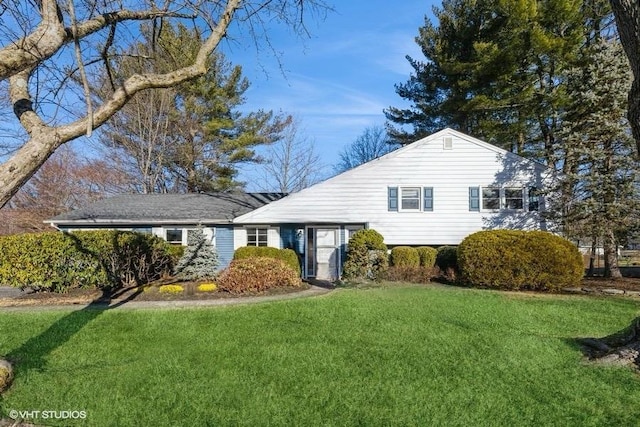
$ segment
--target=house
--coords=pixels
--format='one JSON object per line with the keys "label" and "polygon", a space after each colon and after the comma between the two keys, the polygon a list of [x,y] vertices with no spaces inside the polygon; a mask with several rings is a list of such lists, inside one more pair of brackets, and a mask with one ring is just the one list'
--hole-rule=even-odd
{"label": "house", "polygon": [[468,235],[479,230],[496,228],[545,229],[546,225],[540,214],[545,202],[538,194],[551,173],[545,166],[451,129],[446,129],[304,190],[235,218],[237,238],[243,244],[243,227],[261,230],[277,229],[283,241],[292,246],[296,240],[303,240],[304,270],[306,276],[327,279],[339,277],[345,254],[345,245],[352,233],[361,228],[373,228],[383,235],[388,246],[405,245],[457,245]]}
{"label": "house", "polygon": [[[349,237],[361,228],[373,228],[383,235],[388,246],[407,245],[457,245],[469,234],[484,229],[504,228],[519,229],[547,229],[542,213],[546,200],[539,194],[553,174],[545,166],[454,130],[445,129],[432,135],[289,196],[272,198],[250,206],[230,211],[222,218],[212,196],[211,204],[196,207],[183,205],[183,225],[207,224],[212,230],[211,234],[222,260],[230,260],[233,250],[246,245],[269,246],[294,249],[300,256],[305,278],[334,279],[340,276]],[[179,223],[172,219],[168,229],[163,224],[161,232],[152,227],[152,232],[174,241],[178,240],[177,232]],[[141,206],[136,218],[143,224],[147,215],[158,220],[158,213]],[[128,208],[112,226],[123,226],[136,209]],[[72,226],[58,217],[51,221],[60,228]],[[170,204],[158,202],[158,210],[170,211]],[[96,217],[101,217],[100,206],[93,207]],[[67,218],[77,218],[72,211]],[[197,197],[203,195],[183,195]]]}

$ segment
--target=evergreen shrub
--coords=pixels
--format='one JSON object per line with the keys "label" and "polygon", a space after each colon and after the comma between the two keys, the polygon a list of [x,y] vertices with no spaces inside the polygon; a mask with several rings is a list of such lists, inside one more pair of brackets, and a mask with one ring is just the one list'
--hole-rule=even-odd
{"label": "evergreen shrub", "polygon": [[417,247],[416,249],[418,252],[420,259],[420,267],[431,268],[435,266],[436,259],[438,251],[435,248],[427,246],[423,246],[421,247]]}
{"label": "evergreen shrub", "polygon": [[456,270],[458,269],[457,260],[457,248],[452,246],[442,246],[437,248],[437,253],[435,263],[438,268],[442,271],[445,272],[451,269]]}
{"label": "evergreen shrub", "polygon": [[13,235],[0,237],[0,283],[10,286],[62,292],[73,287],[96,287],[102,289],[115,289],[130,284],[140,285],[157,279],[170,273],[174,259],[168,252],[168,245],[164,240],[149,234],[112,230],[99,230],[97,231],[81,231],[70,233],[53,232]]}
{"label": "evergreen shrub", "polygon": [[458,263],[463,281],[475,286],[515,290],[543,290],[556,291],[564,287],[579,285],[584,272],[582,258],[576,246],[564,238],[541,231],[497,230],[477,232],[465,238],[458,248]]}
{"label": "evergreen shrub", "polygon": [[233,294],[256,293],[263,292],[274,288],[295,287],[300,287],[302,283],[299,275],[288,265],[283,260],[267,257],[248,257],[250,258],[237,259],[233,260],[228,267],[219,274],[217,280],[218,289]]}
{"label": "evergreen shrub", "polygon": [[301,274],[301,268],[298,256],[292,249],[281,249],[270,247],[247,246],[236,249],[234,253],[233,259],[236,260],[257,257],[265,257],[282,260],[300,276]]}
{"label": "evergreen shrub", "polygon": [[391,249],[390,258],[390,262],[391,266],[400,267],[407,267],[416,268],[420,267],[420,256],[418,250],[415,248],[407,246],[398,246]]}
{"label": "evergreen shrub", "polygon": [[378,279],[383,272],[388,268],[388,262],[387,247],[384,243],[384,239],[382,235],[373,229],[363,229],[355,232],[348,242],[347,254],[343,269],[343,279],[347,280]]}

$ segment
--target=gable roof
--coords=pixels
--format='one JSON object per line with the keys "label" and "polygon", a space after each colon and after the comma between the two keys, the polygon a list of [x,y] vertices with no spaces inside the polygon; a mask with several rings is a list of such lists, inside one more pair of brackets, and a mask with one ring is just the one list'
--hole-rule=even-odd
{"label": "gable roof", "polygon": [[285,196],[285,193],[254,193],[231,192],[227,193],[155,194],[130,194],[117,196],[100,200],[79,209],[62,214],[45,221],[53,225],[121,224],[182,224],[215,223],[231,223],[235,217],[249,212]]}
{"label": "gable roof", "polygon": [[[332,200],[327,199],[327,194],[324,194],[329,188],[340,188],[344,183],[370,172],[368,169],[379,170],[383,173],[385,167],[397,157],[406,158],[413,151],[420,151],[420,148],[433,144],[442,144],[442,139],[447,136],[462,140],[471,145],[479,148],[485,152],[495,153],[496,157],[502,162],[521,169],[532,170],[542,173],[549,170],[546,165],[523,157],[458,131],[446,128],[433,134],[351,169],[334,176],[326,180],[290,195],[285,199],[249,212],[234,219],[234,223],[244,224],[269,222],[274,215],[281,217],[283,212],[287,211],[286,222],[303,221],[302,217],[294,217],[293,206],[306,204],[316,195],[322,193],[327,206],[332,204]],[[322,215],[316,210],[318,215],[313,219],[319,221],[333,222],[343,217],[348,220],[352,211],[348,209],[342,209],[334,204],[331,209],[334,213]]]}

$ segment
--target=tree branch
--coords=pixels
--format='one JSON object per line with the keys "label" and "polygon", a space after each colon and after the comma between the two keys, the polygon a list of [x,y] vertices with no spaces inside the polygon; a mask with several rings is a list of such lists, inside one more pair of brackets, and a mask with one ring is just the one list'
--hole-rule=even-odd
{"label": "tree branch", "polygon": [[76,29],[64,27],[59,8],[55,0],[42,0],[41,9],[42,21],[32,33],[0,49],[0,80],[4,80],[12,75],[24,70],[32,68],[41,62],[53,56],[64,45],[71,42],[76,38],[81,39],[88,36],[116,23],[124,21],[147,20],[159,17],[194,17],[190,15],[186,15],[168,11],[154,9],[141,11],[121,10],[116,12],[106,13],[77,24]]}

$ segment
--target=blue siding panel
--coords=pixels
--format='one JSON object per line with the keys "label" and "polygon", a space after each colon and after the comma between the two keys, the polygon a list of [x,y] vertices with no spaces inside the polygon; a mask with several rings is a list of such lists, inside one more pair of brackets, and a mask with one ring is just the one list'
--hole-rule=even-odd
{"label": "blue siding panel", "polygon": [[217,226],[215,229],[215,244],[218,255],[219,263],[219,269],[223,269],[227,267],[233,258],[234,248],[234,229],[230,226]]}

